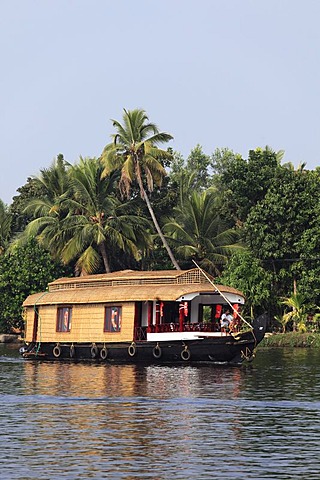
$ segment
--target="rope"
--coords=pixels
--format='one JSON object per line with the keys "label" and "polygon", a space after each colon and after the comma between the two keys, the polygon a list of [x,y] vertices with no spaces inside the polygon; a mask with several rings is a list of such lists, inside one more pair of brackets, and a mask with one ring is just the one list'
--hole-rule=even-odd
{"label": "rope", "polygon": [[252,331],[253,329],[253,328],[251,324],[245,320],[239,312],[235,309],[226,296],[225,296],[208,276],[204,270],[202,270],[200,266],[193,260],[192,259],[193,262],[196,266],[211,284],[218,292],[224,299],[233,311],[237,313],[237,314],[241,319],[241,320],[249,326]]}
{"label": "rope", "polygon": [[244,323],[248,325],[254,338],[255,346],[257,345],[257,341],[256,337],[254,333],[254,329],[252,325],[244,319],[244,317],[235,309],[226,296],[225,296],[208,276],[204,270],[193,260],[192,259],[193,262],[196,266],[209,282],[218,292],[224,299],[234,312],[238,313],[237,314]]}
{"label": "rope", "polygon": [[204,270],[193,260],[192,261],[205,277],[218,292],[224,299],[234,312],[238,313],[237,314],[244,323],[249,326],[249,327],[254,338],[255,344],[256,346],[257,342],[256,337],[254,333],[254,330],[251,324],[245,320],[243,316],[235,309],[226,296],[225,296],[208,276]]}
{"label": "rope", "polygon": [[246,361],[250,362],[255,356],[255,355],[254,351],[251,352],[247,346],[245,352],[242,349],[241,352],[241,357],[245,359]]}

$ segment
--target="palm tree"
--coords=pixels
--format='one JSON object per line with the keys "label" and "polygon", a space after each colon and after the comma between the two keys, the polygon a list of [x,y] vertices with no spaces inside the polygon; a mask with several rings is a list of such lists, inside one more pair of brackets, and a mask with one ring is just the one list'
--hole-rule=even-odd
{"label": "palm tree", "polygon": [[133,181],[136,180],[139,187],[141,198],[145,201],[157,232],[175,268],[181,270],[161,230],[155,215],[146,191],[152,192],[154,184],[161,187],[162,179],[167,174],[161,162],[162,159],[170,159],[172,154],[157,147],[157,145],[168,141],[173,138],[170,134],[159,131],[158,127],[154,123],[150,123],[145,111],[140,109],[129,111],[124,109],[123,120],[123,124],[116,120],[112,120],[117,133],[112,135],[113,141],[104,148],[101,158],[104,166],[103,176],[109,175],[113,170],[121,169],[121,175],[119,183],[121,194],[129,198]]}
{"label": "palm tree", "polygon": [[307,315],[305,301],[306,303],[306,298],[300,293],[296,292],[289,297],[283,298],[282,304],[288,306],[291,310],[283,315],[281,322],[285,331],[285,327],[289,321],[293,321],[293,328],[294,332],[296,329],[300,332],[306,332],[306,325]]}
{"label": "palm tree", "polygon": [[139,248],[144,249],[149,240],[147,233],[149,226],[148,221],[132,214],[132,210],[126,205],[121,204],[114,196],[117,174],[101,179],[103,168],[98,159],[80,159],[79,165],[72,166],[64,162],[62,158],[58,159],[50,168],[42,171],[37,180],[43,187],[44,195],[28,201],[25,211],[35,217],[28,225],[19,240],[20,244],[33,237],[56,258],[68,264],[76,260],[76,273],[92,273],[96,271],[102,258],[106,272],[110,272],[110,264],[107,246],[115,246],[128,252],[136,258],[139,258]]}
{"label": "palm tree", "polygon": [[73,193],[72,198],[64,201],[69,213],[63,221],[61,227],[67,241],[61,252],[61,256],[64,262],[68,263],[77,257],[76,269],[82,273],[93,273],[99,268],[101,257],[106,272],[111,273],[110,260],[110,248],[117,247],[133,255],[135,259],[140,259],[140,250],[150,243],[150,238],[148,234],[149,221],[132,213],[131,205],[121,203],[114,195],[115,184],[119,174],[115,173],[102,179],[103,167],[98,159],[81,159],[79,164],[71,167],[69,172]]}
{"label": "palm tree", "polygon": [[296,169],[294,165],[292,162],[288,162],[284,164],[283,163],[283,167],[292,172],[299,173],[303,173],[305,172],[306,162],[300,162]]}
{"label": "palm tree", "polygon": [[25,229],[17,238],[17,242],[21,244],[27,241],[31,238],[36,237],[38,242],[51,253],[54,258],[59,259],[61,250],[64,246],[65,240],[61,230],[61,221],[66,217],[67,212],[64,206],[64,202],[71,194],[71,187],[68,172],[70,164],[64,160],[63,155],[59,155],[48,169],[41,170],[39,176],[34,178],[36,190],[43,192],[41,196],[27,199],[25,204],[24,213],[33,216],[33,220],[29,222]]}
{"label": "palm tree", "polygon": [[183,257],[188,260],[194,259],[199,263],[201,267],[214,274],[220,274],[220,265],[224,265],[231,254],[243,248],[240,244],[236,242],[238,235],[237,231],[226,227],[219,214],[219,209],[217,205],[217,197],[214,187],[202,192],[193,191],[192,193],[187,192],[186,185],[181,190],[180,202],[178,206],[174,208],[172,217],[168,218],[164,226],[164,230],[175,242],[177,246],[176,251]]}

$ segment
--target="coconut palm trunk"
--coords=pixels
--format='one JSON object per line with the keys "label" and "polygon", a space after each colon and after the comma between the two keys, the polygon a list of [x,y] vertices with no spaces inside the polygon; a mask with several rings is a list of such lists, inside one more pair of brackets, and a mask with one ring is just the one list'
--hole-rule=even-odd
{"label": "coconut palm trunk", "polygon": [[109,261],[107,253],[106,243],[103,241],[98,247],[103,260],[104,265],[106,273],[111,273],[111,270]]}
{"label": "coconut palm trunk", "polygon": [[145,201],[147,206],[154,225],[159,236],[169,256],[172,263],[177,270],[181,270],[181,269],[175,258],[167,241],[163,233],[162,232],[152,207],[149,199],[142,184],[141,180],[140,178],[139,184],[140,190],[142,194],[143,198],[144,202]]}

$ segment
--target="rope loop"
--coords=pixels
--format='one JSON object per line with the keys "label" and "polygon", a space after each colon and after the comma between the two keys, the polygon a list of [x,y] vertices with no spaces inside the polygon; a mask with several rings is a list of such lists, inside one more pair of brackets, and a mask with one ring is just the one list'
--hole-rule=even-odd
{"label": "rope loop", "polygon": [[191,353],[190,350],[189,350],[187,345],[185,345],[183,350],[182,350],[180,355],[181,355],[182,360],[187,361],[189,361],[191,357]]}
{"label": "rope loop", "polygon": [[104,345],[102,349],[100,351],[100,357],[103,361],[104,360],[106,359],[108,355],[108,351],[105,345]]}
{"label": "rope loop", "polygon": [[55,358],[59,358],[60,357],[62,352],[61,347],[59,343],[58,343],[54,346],[53,350],[53,354]]}
{"label": "rope loop", "polygon": [[91,359],[92,357],[93,359],[97,357],[98,355],[98,348],[95,343],[92,343],[90,350],[91,355]]}
{"label": "rope loop", "polygon": [[153,357],[156,359],[160,359],[162,355],[162,351],[161,348],[158,343],[157,344],[153,349],[152,354],[153,352]]}
{"label": "rope loop", "polygon": [[134,357],[136,353],[136,346],[134,342],[132,342],[130,346],[128,348],[128,353],[130,357]]}
{"label": "rope loop", "polygon": [[70,353],[70,358],[74,358],[75,354],[75,347],[73,343],[72,344],[70,347],[70,350],[69,355]]}

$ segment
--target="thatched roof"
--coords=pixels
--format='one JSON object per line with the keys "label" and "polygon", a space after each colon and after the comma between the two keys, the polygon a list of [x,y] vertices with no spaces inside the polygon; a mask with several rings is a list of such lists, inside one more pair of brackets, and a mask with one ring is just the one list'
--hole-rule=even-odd
{"label": "thatched roof", "polygon": [[139,271],[126,270],[103,274],[89,275],[73,278],[60,278],[49,284],[49,291],[73,288],[84,288],[125,285],[123,286],[136,285],[151,285],[168,284],[172,285],[179,284],[189,284],[210,283],[208,278],[213,279],[211,276],[205,276],[200,270],[196,269],[184,270]]}
{"label": "thatched roof", "polygon": [[[30,295],[24,302],[24,306],[56,304],[77,304],[156,300],[175,301],[184,295],[195,293],[217,293],[216,289],[198,269],[193,269],[186,271],[171,270],[147,272],[127,271],[116,272],[109,274],[93,275],[74,278],[61,278],[49,284],[49,291]],[[244,295],[234,288],[218,285],[218,289],[224,293],[233,293],[242,297]]]}

